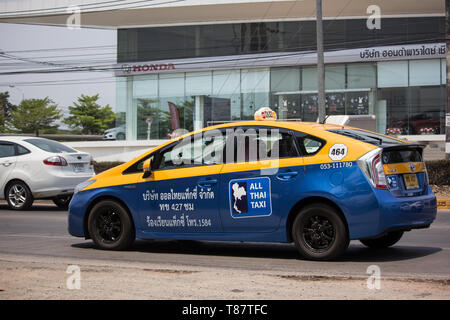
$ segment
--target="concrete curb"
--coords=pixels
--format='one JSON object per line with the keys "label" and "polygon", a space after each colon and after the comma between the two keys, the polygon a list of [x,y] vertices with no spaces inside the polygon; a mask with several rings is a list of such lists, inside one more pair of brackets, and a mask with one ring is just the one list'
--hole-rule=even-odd
{"label": "concrete curb", "polygon": [[437,205],[438,209],[441,209],[450,210],[450,199],[448,198],[438,198],[437,201]]}

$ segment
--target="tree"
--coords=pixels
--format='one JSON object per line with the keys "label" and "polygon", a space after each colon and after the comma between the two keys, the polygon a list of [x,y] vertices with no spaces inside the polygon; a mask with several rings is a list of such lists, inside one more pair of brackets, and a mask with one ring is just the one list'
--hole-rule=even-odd
{"label": "tree", "polygon": [[114,113],[109,105],[103,107],[97,103],[99,97],[99,93],[93,96],[87,96],[82,94],[81,97],[77,97],[78,103],[74,101],[74,106],[69,106],[70,116],[64,119],[63,122],[69,125],[72,129],[80,129],[82,134],[102,134],[106,129],[110,128],[114,125],[115,117]]}
{"label": "tree", "polygon": [[11,111],[11,125],[18,130],[24,133],[36,133],[36,136],[39,136],[39,130],[52,129],[57,128],[57,125],[52,125],[54,122],[62,117],[62,113],[57,107],[52,100],[47,97],[43,99],[23,99],[16,110]]}
{"label": "tree", "polygon": [[9,92],[7,91],[5,92],[1,92],[0,95],[0,132],[4,133],[8,131],[7,123],[12,120],[11,119],[11,112],[16,109],[17,109],[17,106],[9,102]]}

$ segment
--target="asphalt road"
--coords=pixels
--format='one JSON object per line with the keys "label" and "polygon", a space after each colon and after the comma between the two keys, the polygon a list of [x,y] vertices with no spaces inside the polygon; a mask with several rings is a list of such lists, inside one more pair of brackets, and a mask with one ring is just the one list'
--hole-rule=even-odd
{"label": "asphalt road", "polygon": [[382,250],[371,250],[353,240],[345,255],[337,261],[327,262],[315,262],[302,260],[293,245],[286,244],[186,241],[149,241],[137,240],[132,250],[121,252],[102,251],[94,248],[91,241],[69,236],[67,229],[67,211],[62,211],[51,205],[35,205],[29,211],[21,212],[11,211],[4,205],[0,205],[0,260],[15,256],[26,257],[28,261],[47,259],[69,259],[75,263],[76,259],[132,263],[157,263],[163,265],[214,267],[260,271],[291,272],[327,276],[365,276],[369,265],[378,265],[385,276],[396,278],[450,279],[450,210],[439,210],[437,219],[430,229],[414,230],[405,234],[401,241],[394,247]]}

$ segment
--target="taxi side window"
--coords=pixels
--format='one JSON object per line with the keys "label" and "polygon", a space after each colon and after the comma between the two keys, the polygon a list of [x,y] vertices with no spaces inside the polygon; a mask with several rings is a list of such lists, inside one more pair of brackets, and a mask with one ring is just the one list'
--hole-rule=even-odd
{"label": "taxi side window", "polygon": [[125,170],[124,170],[122,174],[127,174],[142,173],[143,171],[143,166],[144,162],[148,159],[152,159],[152,163],[155,159],[155,153],[153,153],[149,155],[140,160],[141,161],[136,162]]}
{"label": "taxi side window", "polygon": [[260,134],[258,138],[258,143],[266,147],[267,158],[275,156],[273,152],[278,152],[278,158],[285,158],[298,157],[299,155],[294,142],[292,135],[288,132],[279,130],[278,133],[271,134],[270,136]]}
{"label": "taxi side window", "polygon": [[320,149],[325,145],[325,141],[319,138],[299,132],[297,132],[296,135],[296,140],[300,150],[303,155],[308,156],[313,155],[319,152]]}
{"label": "taxi side window", "polygon": [[[288,158],[300,156],[294,141],[293,135],[288,131],[283,129],[267,127],[262,128],[248,127],[237,127],[232,137],[228,131],[227,141],[228,141],[226,148],[233,148],[233,152],[227,149],[226,162],[229,163],[237,163],[255,161],[269,159]],[[233,158],[233,162],[229,160]]]}
{"label": "taxi side window", "polygon": [[156,169],[161,170],[195,166],[221,164],[222,162],[223,151],[225,147],[225,136],[219,131],[215,132],[211,131],[205,131],[203,133],[189,136],[179,142],[172,145],[161,151],[159,158],[159,162]]}

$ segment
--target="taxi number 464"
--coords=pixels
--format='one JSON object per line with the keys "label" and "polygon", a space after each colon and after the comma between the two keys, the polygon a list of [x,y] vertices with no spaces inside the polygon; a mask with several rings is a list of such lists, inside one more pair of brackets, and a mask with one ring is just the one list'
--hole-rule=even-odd
{"label": "taxi number 464", "polygon": [[347,155],[348,149],[346,145],[344,144],[334,144],[329,150],[329,158],[334,161],[338,161],[343,159]]}

